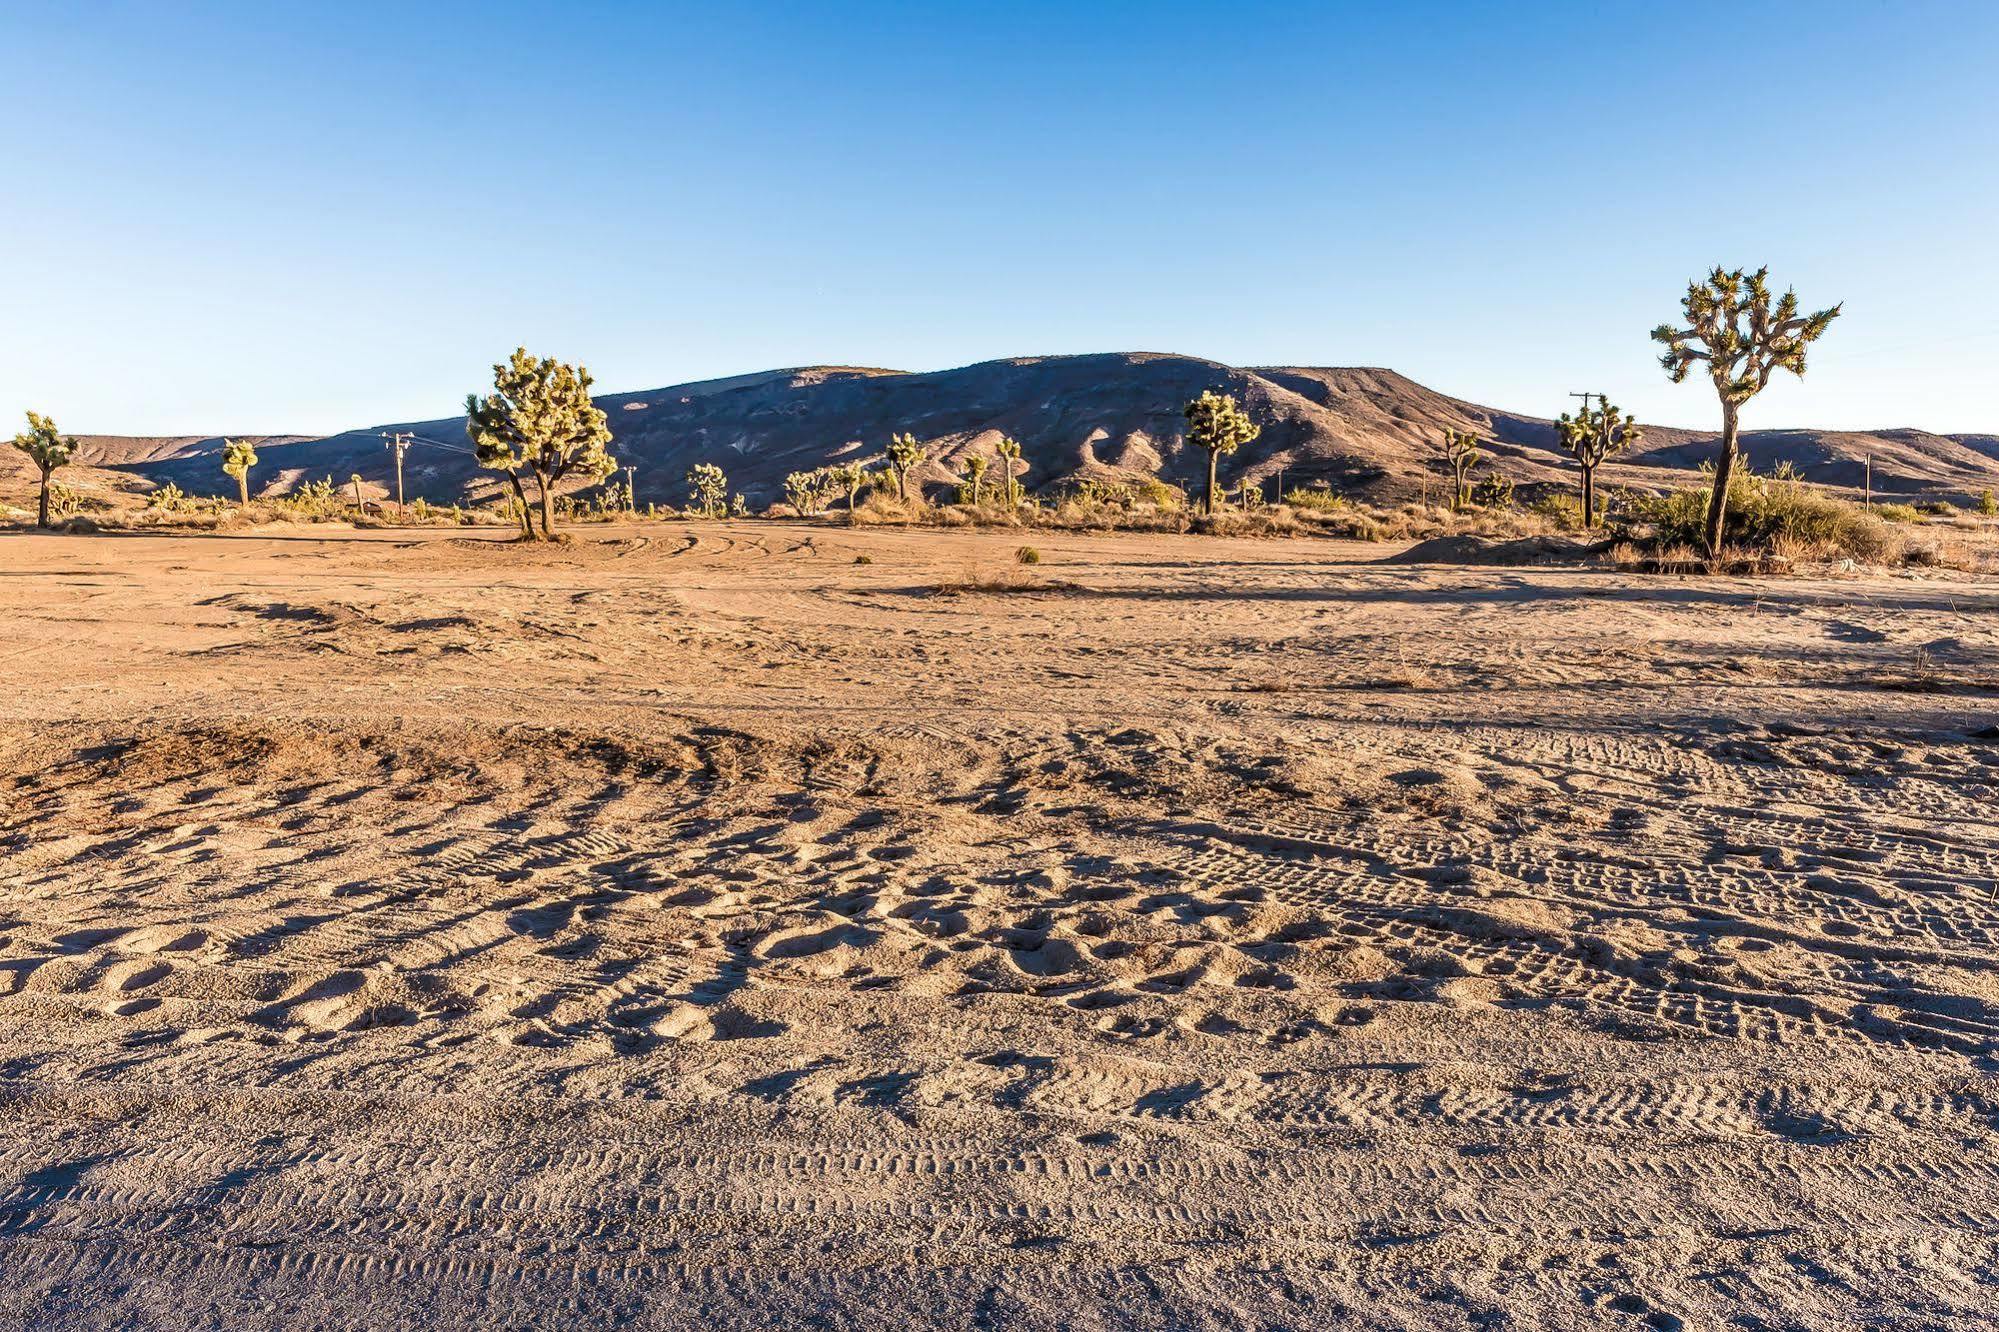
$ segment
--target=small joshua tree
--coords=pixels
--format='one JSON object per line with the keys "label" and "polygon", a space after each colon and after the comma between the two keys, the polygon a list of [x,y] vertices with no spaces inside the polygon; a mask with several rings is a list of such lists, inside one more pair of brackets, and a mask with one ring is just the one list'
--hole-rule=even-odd
{"label": "small joshua tree", "polygon": [[1478,481],[1472,489],[1471,502],[1481,508],[1494,509],[1505,508],[1511,504],[1515,484],[1509,477],[1496,473],[1489,473]]}
{"label": "small joshua tree", "polygon": [[50,500],[51,480],[53,473],[72,459],[76,448],[76,439],[60,435],[52,420],[29,410],[26,414],[29,429],[12,436],[12,446],[28,456],[39,472],[38,527],[51,527]]}
{"label": "small joshua tree", "polygon": [[1595,472],[1604,460],[1633,446],[1643,435],[1632,414],[1622,413],[1601,394],[1596,394],[1597,407],[1592,411],[1586,396],[1581,410],[1573,418],[1565,413],[1558,419],[1557,428],[1563,446],[1577,461],[1581,479],[1583,528],[1588,531],[1596,522]]}
{"label": "small joshua tree", "polygon": [[846,494],[849,523],[853,523],[858,504],[859,492],[867,480],[869,473],[860,461],[850,461],[828,468],[826,474],[829,482],[842,488]]}
{"label": "small joshua tree", "polygon": [[1446,429],[1440,452],[1453,478],[1451,510],[1458,513],[1469,503],[1471,494],[1470,474],[1483,457],[1477,436],[1474,432]]}
{"label": "small joshua tree", "polygon": [[690,501],[705,517],[720,517],[726,513],[728,492],[726,475],[717,464],[703,462],[695,465],[686,475]]}
{"label": "small joshua tree", "polygon": [[1022,451],[1020,443],[1010,437],[1003,437],[994,449],[1000,461],[1002,491],[1004,502],[1010,510],[1019,508],[1022,497],[1022,487],[1017,474],[1020,469],[1016,465],[1021,461]]}
{"label": "small joshua tree", "polygon": [[240,506],[247,508],[249,501],[247,478],[250,470],[256,466],[259,460],[253,445],[247,440],[225,441],[223,453],[222,470],[238,482]]}
{"label": "small joshua tree", "polygon": [[1729,482],[1737,456],[1740,407],[1766,387],[1773,372],[1781,368],[1801,377],[1805,373],[1807,350],[1842,312],[1840,305],[1802,316],[1795,290],[1788,290],[1773,308],[1765,267],[1746,277],[1743,270],[1726,271],[1718,267],[1704,281],[1692,281],[1683,300],[1684,328],[1661,323],[1650,335],[1667,349],[1659,359],[1674,383],[1683,382],[1694,365],[1704,363],[1722,402],[1723,434],[1716,454],[1704,535],[1710,558],[1719,553],[1722,542]]}
{"label": "small joshua tree", "polygon": [[827,492],[827,476],[823,470],[817,469],[811,471],[793,472],[786,476],[783,484],[786,501],[800,516],[813,516],[819,513],[823,507]]}
{"label": "small joshua tree", "polygon": [[1260,427],[1254,424],[1232,396],[1206,391],[1186,405],[1183,414],[1187,422],[1187,442],[1207,453],[1207,479],[1203,503],[1204,513],[1213,514],[1219,499],[1218,466],[1220,456],[1234,453],[1241,445],[1254,441],[1260,434]]}
{"label": "small joshua tree", "polygon": [[911,471],[923,462],[926,456],[925,449],[912,434],[894,434],[891,439],[887,452],[888,465],[895,479],[899,500],[907,501],[907,480]]}
{"label": "small joshua tree", "polygon": [[991,461],[982,455],[970,455],[965,461],[966,490],[968,491],[970,504],[977,508],[982,502],[985,476]]}
{"label": "small joshua tree", "polygon": [[536,538],[521,474],[532,472],[538,484],[542,540],[553,538],[553,490],[559,481],[574,474],[599,483],[616,471],[616,462],[606,450],[612,436],[604,413],[591,402],[589,371],[547,358],[538,359],[519,347],[507,363],[494,366],[495,393],[483,398],[467,395],[467,431],[480,466],[505,473],[519,502],[524,539]]}
{"label": "small joshua tree", "polygon": [[1991,488],[1985,488],[1981,493],[1977,502],[1976,511],[1983,516],[1992,516],[1999,515],[1999,498]]}

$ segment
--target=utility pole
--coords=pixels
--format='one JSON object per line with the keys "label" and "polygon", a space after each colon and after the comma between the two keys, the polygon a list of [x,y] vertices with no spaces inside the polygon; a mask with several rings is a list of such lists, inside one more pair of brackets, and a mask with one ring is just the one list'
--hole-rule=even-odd
{"label": "utility pole", "polygon": [[1871,451],[1865,455],[1865,478],[1864,507],[1871,508]]}
{"label": "utility pole", "polygon": [[404,456],[411,438],[407,432],[395,432],[389,436],[390,442],[389,446],[393,453],[394,459],[396,487],[396,499],[399,515],[406,512],[404,497],[403,466]]}

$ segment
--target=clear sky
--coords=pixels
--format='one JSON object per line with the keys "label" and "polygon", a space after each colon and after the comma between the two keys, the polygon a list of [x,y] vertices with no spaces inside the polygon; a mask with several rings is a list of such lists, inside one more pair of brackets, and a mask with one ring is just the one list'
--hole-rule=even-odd
{"label": "clear sky", "polygon": [[1805,382],[1778,384],[1748,411],[1747,424],[1999,430],[1999,5],[1988,0],[1706,4],[971,3],[889,4],[221,4],[9,0],[0,7],[0,413],[36,406],[76,433],[313,432],[451,413],[516,343],[589,365],[606,392],[823,361],[931,370],[1005,355],[1116,350],[1178,351],[1241,364],[1387,364],[1449,394],[1538,416],[1565,409],[1569,390],[1600,389],[1654,423],[1714,425],[1712,388],[1667,384],[1644,333],[1674,313],[1687,279],[1715,264],[1768,265],[1811,306],[1847,302]]}

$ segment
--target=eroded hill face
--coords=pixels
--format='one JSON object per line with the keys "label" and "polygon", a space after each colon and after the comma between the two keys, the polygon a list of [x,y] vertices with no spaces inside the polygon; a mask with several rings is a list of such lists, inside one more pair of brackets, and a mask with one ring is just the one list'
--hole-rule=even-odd
{"label": "eroded hill face", "polygon": [[[620,461],[636,466],[640,501],[685,503],[684,475],[697,462],[716,462],[754,505],[777,500],[785,474],[850,459],[879,459],[891,433],[914,432],[931,450],[919,481],[939,491],[951,484],[964,454],[986,453],[1005,435],[1022,442],[1032,488],[1078,477],[1153,476],[1184,485],[1201,475],[1202,455],[1183,446],[1182,404],[1208,388],[1234,394],[1262,426],[1262,436],[1224,465],[1227,480],[1327,481],[1343,489],[1388,498],[1412,496],[1440,472],[1434,443],[1446,428],[1478,433],[1494,466],[1522,485],[1571,482],[1573,473],[1548,420],[1452,399],[1385,368],[1241,367],[1177,355],[1115,353],[1007,359],[921,375],[860,367],[814,367],[766,372],[604,397]],[[1816,482],[1858,487],[1870,457],[1877,491],[1971,494],[1999,482],[1999,451],[1986,436],[1951,437],[1913,430],[1867,432],[1751,431],[1744,446],[1757,467],[1790,461]],[[343,482],[356,472],[382,494],[392,485],[391,459],[382,432],[405,429],[439,442],[414,445],[404,466],[407,493],[445,502],[496,495],[497,479],[477,468],[465,444],[463,419],[456,416],[316,438],[264,437],[258,443],[262,464],[254,480],[267,493],[281,493],[324,475]],[[87,437],[83,458],[201,493],[222,490],[221,438],[135,439]],[[1658,427],[1648,432],[1643,451],[1606,469],[1608,483],[1655,487],[1686,483],[1715,447],[1712,435]]]}

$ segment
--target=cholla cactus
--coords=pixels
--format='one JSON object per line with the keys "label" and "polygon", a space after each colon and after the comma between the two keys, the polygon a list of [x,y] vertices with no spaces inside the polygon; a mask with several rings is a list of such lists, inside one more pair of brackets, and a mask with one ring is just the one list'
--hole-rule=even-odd
{"label": "cholla cactus", "polygon": [[1452,476],[1453,482],[1451,506],[1452,512],[1459,512],[1469,503],[1471,491],[1470,474],[1482,457],[1477,436],[1474,432],[1446,429],[1440,451]]}
{"label": "cholla cactus", "polygon": [[1022,486],[1017,474],[1022,469],[1016,466],[1022,458],[1022,445],[1011,437],[1003,437],[995,447],[995,451],[1000,461],[1002,492],[1003,499],[1009,510],[1019,508],[1022,496]]}
{"label": "cholla cactus", "polygon": [[1722,541],[1729,479],[1737,456],[1740,407],[1767,386],[1772,373],[1779,368],[1801,377],[1805,372],[1807,350],[1842,312],[1841,304],[1804,316],[1794,290],[1788,290],[1773,308],[1766,267],[1746,276],[1743,270],[1726,271],[1718,267],[1703,281],[1692,281],[1683,300],[1684,328],[1661,323],[1650,335],[1667,349],[1659,359],[1674,384],[1683,382],[1694,365],[1705,363],[1722,403],[1723,434],[1714,463],[1714,474],[1704,534],[1710,556],[1718,554]]}
{"label": "cholla cactus", "polygon": [[686,475],[690,501],[704,516],[719,517],[726,513],[728,490],[726,475],[718,465],[704,462],[696,464]]}
{"label": "cholla cactus", "polygon": [[552,539],[554,486],[567,476],[580,475],[599,483],[616,471],[616,462],[605,449],[612,438],[605,414],[593,404],[589,391],[593,381],[586,369],[532,356],[519,347],[508,363],[493,366],[495,392],[489,396],[467,395],[467,431],[480,466],[505,473],[519,501],[524,539],[535,538],[522,479],[523,470],[534,474],[539,490],[542,539]]}
{"label": "cholla cactus", "polygon": [[1232,396],[1206,391],[1186,405],[1183,414],[1188,424],[1186,439],[1190,445],[1204,450],[1207,455],[1207,482],[1204,494],[1204,512],[1212,514],[1218,502],[1218,462],[1221,455],[1234,453],[1241,445],[1254,441],[1260,434],[1260,427],[1254,424]]}
{"label": "cholla cactus", "polygon": [[1583,525],[1585,530],[1592,528],[1596,521],[1595,471],[1604,460],[1635,445],[1643,434],[1630,413],[1622,413],[1601,394],[1596,394],[1598,407],[1593,412],[1585,395],[1582,408],[1574,418],[1564,413],[1557,422],[1558,433],[1564,448],[1576,458],[1581,475]]}
{"label": "cholla cactus", "polygon": [[26,414],[29,429],[12,436],[12,446],[28,456],[39,472],[38,527],[47,528],[51,526],[50,500],[50,482],[54,472],[72,460],[76,447],[76,439],[60,435],[52,420],[29,410]]}
{"label": "cholla cactus", "polygon": [[896,483],[898,499],[906,501],[908,497],[907,480],[910,472],[925,460],[926,452],[923,445],[911,434],[893,434],[887,450],[887,461]]}

